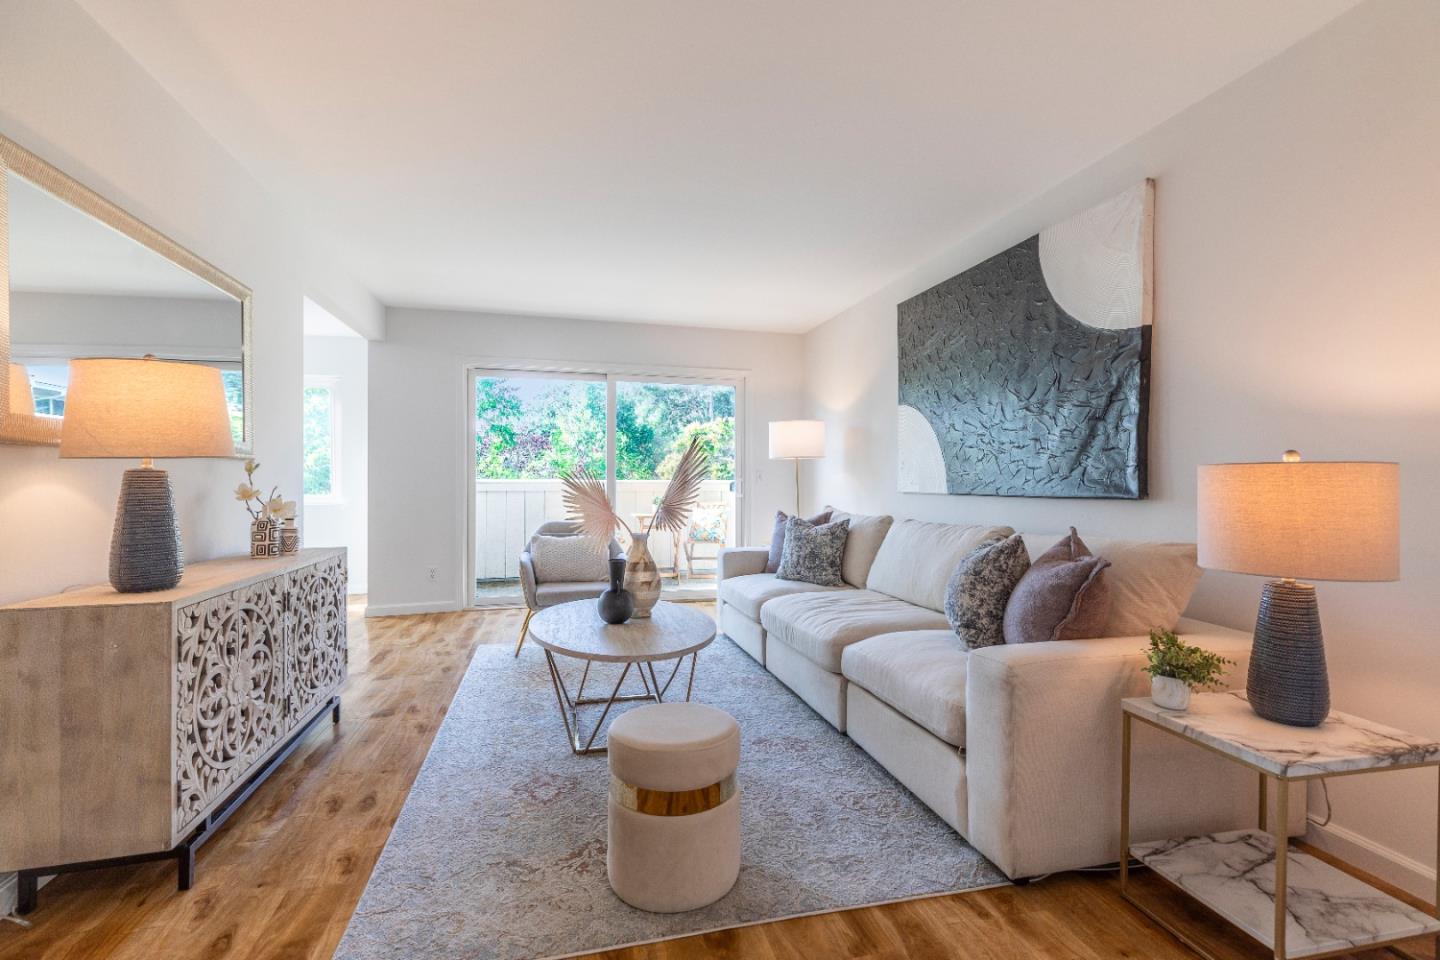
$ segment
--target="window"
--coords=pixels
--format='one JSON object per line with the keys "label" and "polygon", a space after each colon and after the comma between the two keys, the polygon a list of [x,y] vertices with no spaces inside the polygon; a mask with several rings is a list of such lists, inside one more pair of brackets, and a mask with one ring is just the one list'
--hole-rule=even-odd
{"label": "window", "polygon": [[304,457],[303,490],[306,499],[339,497],[339,466],[337,418],[337,403],[334,381],[307,379],[304,394],[303,425],[303,453]]}

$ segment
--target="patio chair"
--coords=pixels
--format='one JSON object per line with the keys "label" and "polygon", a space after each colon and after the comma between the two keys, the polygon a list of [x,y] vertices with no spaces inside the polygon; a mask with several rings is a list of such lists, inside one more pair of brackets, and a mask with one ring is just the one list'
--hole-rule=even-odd
{"label": "patio chair", "polygon": [[[579,536],[579,525],[570,521],[546,521],[536,529],[519,558],[519,575],[528,611],[524,619],[515,651],[517,658],[523,645],[531,619],[539,610],[570,601],[597,598],[609,585],[608,577],[592,581],[563,581],[541,582],[537,577],[532,555],[532,548],[536,537]],[[618,543],[613,537],[608,544],[608,555],[612,558],[624,556]]]}
{"label": "patio chair", "polygon": [[723,504],[702,504],[695,508],[688,526],[683,547],[687,566],[687,576],[693,580],[695,552],[697,546],[708,545],[715,547],[717,551],[727,545],[728,535],[729,507]]}

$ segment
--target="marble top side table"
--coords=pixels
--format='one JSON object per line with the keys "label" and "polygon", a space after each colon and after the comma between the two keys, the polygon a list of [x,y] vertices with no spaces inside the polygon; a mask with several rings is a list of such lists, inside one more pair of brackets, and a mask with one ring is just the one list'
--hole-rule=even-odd
{"label": "marble top side table", "polygon": [[[1132,856],[1175,888],[1197,900],[1272,951],[1276,960],[1333,956],[1359,949],[1386,946],[1414,937],[1440,933],[1440,920],[1307,853],[1290,849],[1286,821],[1290,783],[1313,779],[1419,767],[1440,768],[1440,742],[1334,711],[1320,727],[1302,728],[1273,723],[1254,714],[1242,692],[1195,694],[1185,713],[1158,708],[1149,698],[1123,699],[1120,883],[1121,896],[1203,956],[1193,939],[1135,898],[1129,882],[1129,861]],[[1259,778],[1258,828],[1132,844],[1130,840],[1130,783],[1132,724],[1136,720],[1208,749],[1256,771]],[[1268,780],[1276,781],[1278,822],[1267,826]]]}

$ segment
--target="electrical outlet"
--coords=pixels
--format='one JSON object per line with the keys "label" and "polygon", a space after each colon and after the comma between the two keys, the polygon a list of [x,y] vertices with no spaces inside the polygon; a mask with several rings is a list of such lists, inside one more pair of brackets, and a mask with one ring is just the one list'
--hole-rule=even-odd
{"label": "electrical outlet", "polygon": [[427,567],[427,579],[431,582],[436,582],[438,579],[438,567],[432,566]]}

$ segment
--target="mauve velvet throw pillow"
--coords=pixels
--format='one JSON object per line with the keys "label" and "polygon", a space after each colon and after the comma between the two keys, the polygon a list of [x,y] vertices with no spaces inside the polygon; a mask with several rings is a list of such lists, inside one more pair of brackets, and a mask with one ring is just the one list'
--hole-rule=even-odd
{"label": "mauve velvet throw pillow", "polygon": [[1005,609],[1003,628],[1005,642],[1009,644],[1041,641],[1086,639],[1102,636],[1111,606],[1110,590],[1103,576],[1109,561],[1091,554],[1072,526],[1068,536],[1037,558],[1015,586]]}
{"label": "mauve velvet throw pillow", "polygon": [[[779,569],[784,547],[786,531],[786,521],[791,517],[783,511],[777,510],[767,562],[765,569],[765,573],[776,573]],[[809,523],[816,526],[829,522],[832,514],[832,510],[828,509],[808,519]]]}

